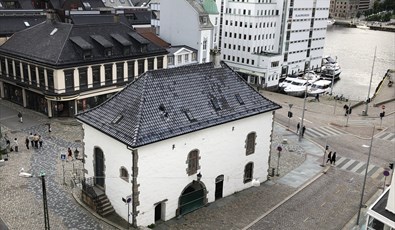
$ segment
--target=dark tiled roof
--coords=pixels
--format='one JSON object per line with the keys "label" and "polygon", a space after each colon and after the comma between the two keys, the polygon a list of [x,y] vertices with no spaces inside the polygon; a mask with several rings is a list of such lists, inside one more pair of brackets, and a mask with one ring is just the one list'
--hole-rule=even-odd
{"label": "dark tiled roof", "polygon": [[[0,16],[0,36],[9,36],[17,32],[41,23],[46,20],[46,16],[44,15],[21,15],[23,14],[15,15],[9,15],[5,14],[7,15]],[[28,25],[25,23],[27,21]]]}
{"label": "dark tiled roof", "polygon": [[[166,50],[148,41],[146,51],[142,52],[141,45],[132,38],[129,34],[137,34],[133,29],[121,23],[112,23],[88,25],[77,25],[46,21],[28,29],[16,33],[0,47],[0,53],[6,53],[13,56],[21,57],[49,65],[57,66],[80,65],[84,63],[96,63],[105,61],[130,59],[152,55],[167,54]],[[127,40],[131,43],[130,55],[124,56],[122,44],[112,37],[111,34],[118,34]],[[84,60],[82,53],[82,48],[87,47],[85,43],[77,44],[76,40],[83,40],[90,44],[92,48],[92,57],[88,60]],[[103,46],[110,47],[112,45],[112,57],[106,57]],[[100,36],[100,42],[95,42],[91,35]],[[83,44],[83,47],[78,46]]]}
{"label": "dark tiled roof", "polygon": [[180,135],[225,123],[258,114],[268,112],[282,107],[265,98],[251,87],[238,75],[223,63],[223,67],[215,68],[212,63],[206,63],[146,72],[124,89],[99,106],[77,115],[77,119],[132,147],[138,147]]}
{"label": "dark tiled roof", "polygon": [[[80,24],[78,25],[87,24],[111,23],[114,22],[114,15],[112,14],[71,14],[70,16],[71,20],[72,18],[73,24]],[[128,11],[128,13],[122,14],[119,15],[119,21],[125,24],[130,26],[135,25],[140,25],[145,24],[150,25],[151,21],[151,12],[145,11],[139,11],[131,12],[133,11]]]}

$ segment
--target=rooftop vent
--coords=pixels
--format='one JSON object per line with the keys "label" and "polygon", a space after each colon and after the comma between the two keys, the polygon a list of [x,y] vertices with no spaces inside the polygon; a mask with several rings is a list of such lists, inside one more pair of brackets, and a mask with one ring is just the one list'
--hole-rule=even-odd
{"label": "rooftop vent", "polygon": [[186,116],[190,122],[195,122],[196,120],[192,114],[190,110],[186,109],[182,109],[184,110],[181,110]]}
{"label": "rooftop vent", "polygon": [[159,108],[160,112],[163,117],[168,118],[168,112],[166,112],[166,109],[164,105],[162,104],[160,104]]}
{"label": "rooftop vent", "polygon": [[220,106],[217,98],[214,97],[210,99],[210,100],[212,104],[212,105],[216,111],[222,110],[221,109],[221,107]]}
{"label": "rooftop vent", "polygon": [[240,95],[238,93],[236,94],[235,95],[236,99],[240,105],[244,105],[245,104]]}

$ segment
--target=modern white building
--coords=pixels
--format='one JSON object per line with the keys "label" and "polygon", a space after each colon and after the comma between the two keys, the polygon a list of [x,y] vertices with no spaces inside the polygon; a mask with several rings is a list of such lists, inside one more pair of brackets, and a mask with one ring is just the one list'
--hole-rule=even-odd
{"label": "modern white building", "polygon": [[[89,191],[102,191],[120,216],[127,220],[128,207],[122,200],[131,197],[130,210],[133,214],[132,220],[133,226],[147,226],[159,220],[166,220],[186,214],[216,200],[268,180],[269,159],[274,111],[281,107],[268,100],[245,83],[245,81],[225,64],[205,63],[147,72],[101,105],[78,115],[77,119],[82,122],[84,130],[84,145],[86,177],[92,179],[92,185],[84,184],[83,198],[89,197]],[[94,209],[98,204],[91,202]]]}
{"label": "modern white building", "polygon": [[160,36],[165,40],[173,45],[186,45],[194,49],[198,50],[198,55],[197,59],[199,63],[210,62],[210,49],[214,48],[214,26],[210,19],[211,18],[216,18],[210,10],[210,14],[205,9],[203,5],[203,1],[191,0],[160,0]]}
{"label": "modern white building", "polygon": [[370,206],[368,210],[367,215],[366,230],[391,230],[395,229],[395,188],[394,186],[395,182],[395,178],[393,175],[392,179],[391,184],[375,202]]}
{"label": "modern white building", "polygon": [[281,71],[282,60],[281,47],[281,19],[283,8],[283,1],[265,0],[235,1],[226,0],[228,1],[217,1],[218,8],[221,9],[220,14],[222,17],[221,22],[221,42],[220,46],[222,58],[225,61],[236,71],[240,73],[249,83],[268,87],[277,86]]}
{"label": "modern white building", "polygon": [[305,0],[301,1],[291,0],[287,0],[284,12],[284,30],[282,33],[284,37],[283,52],[283,74],[290,74],[320,68],[324,52],[325,39],[329,12],[329,0]]}

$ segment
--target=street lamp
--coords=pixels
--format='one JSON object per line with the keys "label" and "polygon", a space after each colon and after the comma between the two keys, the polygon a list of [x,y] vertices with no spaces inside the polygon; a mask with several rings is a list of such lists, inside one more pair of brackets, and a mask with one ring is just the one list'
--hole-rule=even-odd
{"label": "street lamp", "polygon": [[364,193],[366,180],[368,172],[369,165],[371,153],[373,141],[373,138],[375,130],[375,125],[373,125],[373,127],[371,139],[370,146],[366,145],[362,145],[362,147],[369,148],[368,158],[367,161],[364,178],[363,182],[362,189],[361,197],[358,209],[358,213],[356,223],[357,227],[359,224],[360,215],[362,206]]}
{"label": "street lamp", "polygon": [[303,132],[304,122],[304,117],[306,102],[307,94],[307,90],[308,84],[306,84],[306,87],[304,96],[304,100],[302,113],[301,124],[299,131],[299,143],[302,139]]}
{"label": "street lamp", "polygon": [[283,147],[279,146],[277,148],[278,153],[277,166],[277,172],[276,176],[277,176],[281,175],[279,173],[279,162],[281,154],[282,148]]}
{"label": "street lamp", "polygon": [[45,177],[45,173],[43,172],[42,171],[40,175],[42,182],[42,186],[43,198],[44,216],[45,226],[45,230],[49,230],[50,229],[49,220],[48,210],[47,201],[46,192]]}
{"label": "street lamp", "polygon": [[130,221],[129,222],[130,213],[129,209],[130,205],[128,204],[130,204],[132,200],[132,196],[130,195],[129,195],[125,198],[122,197],[122,201],[126,204],[127,204],[128,208],[127,210],[128,218],[128,225],[127,229],[129,229]]}

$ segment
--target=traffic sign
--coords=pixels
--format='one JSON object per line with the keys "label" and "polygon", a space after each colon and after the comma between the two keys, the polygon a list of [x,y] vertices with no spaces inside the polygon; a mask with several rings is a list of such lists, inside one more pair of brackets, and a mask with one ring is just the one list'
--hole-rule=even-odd
{"label": "traffic sign", "polygon": [[282,151],[282,147],[280,146],[278,146],[277,149],[280,153]]}
{"label": "traffic sign", "polygon": [[390,175],[389,171],[387,170],[389,169],[385,169],[383,173],[384,176],[386,177]]}

